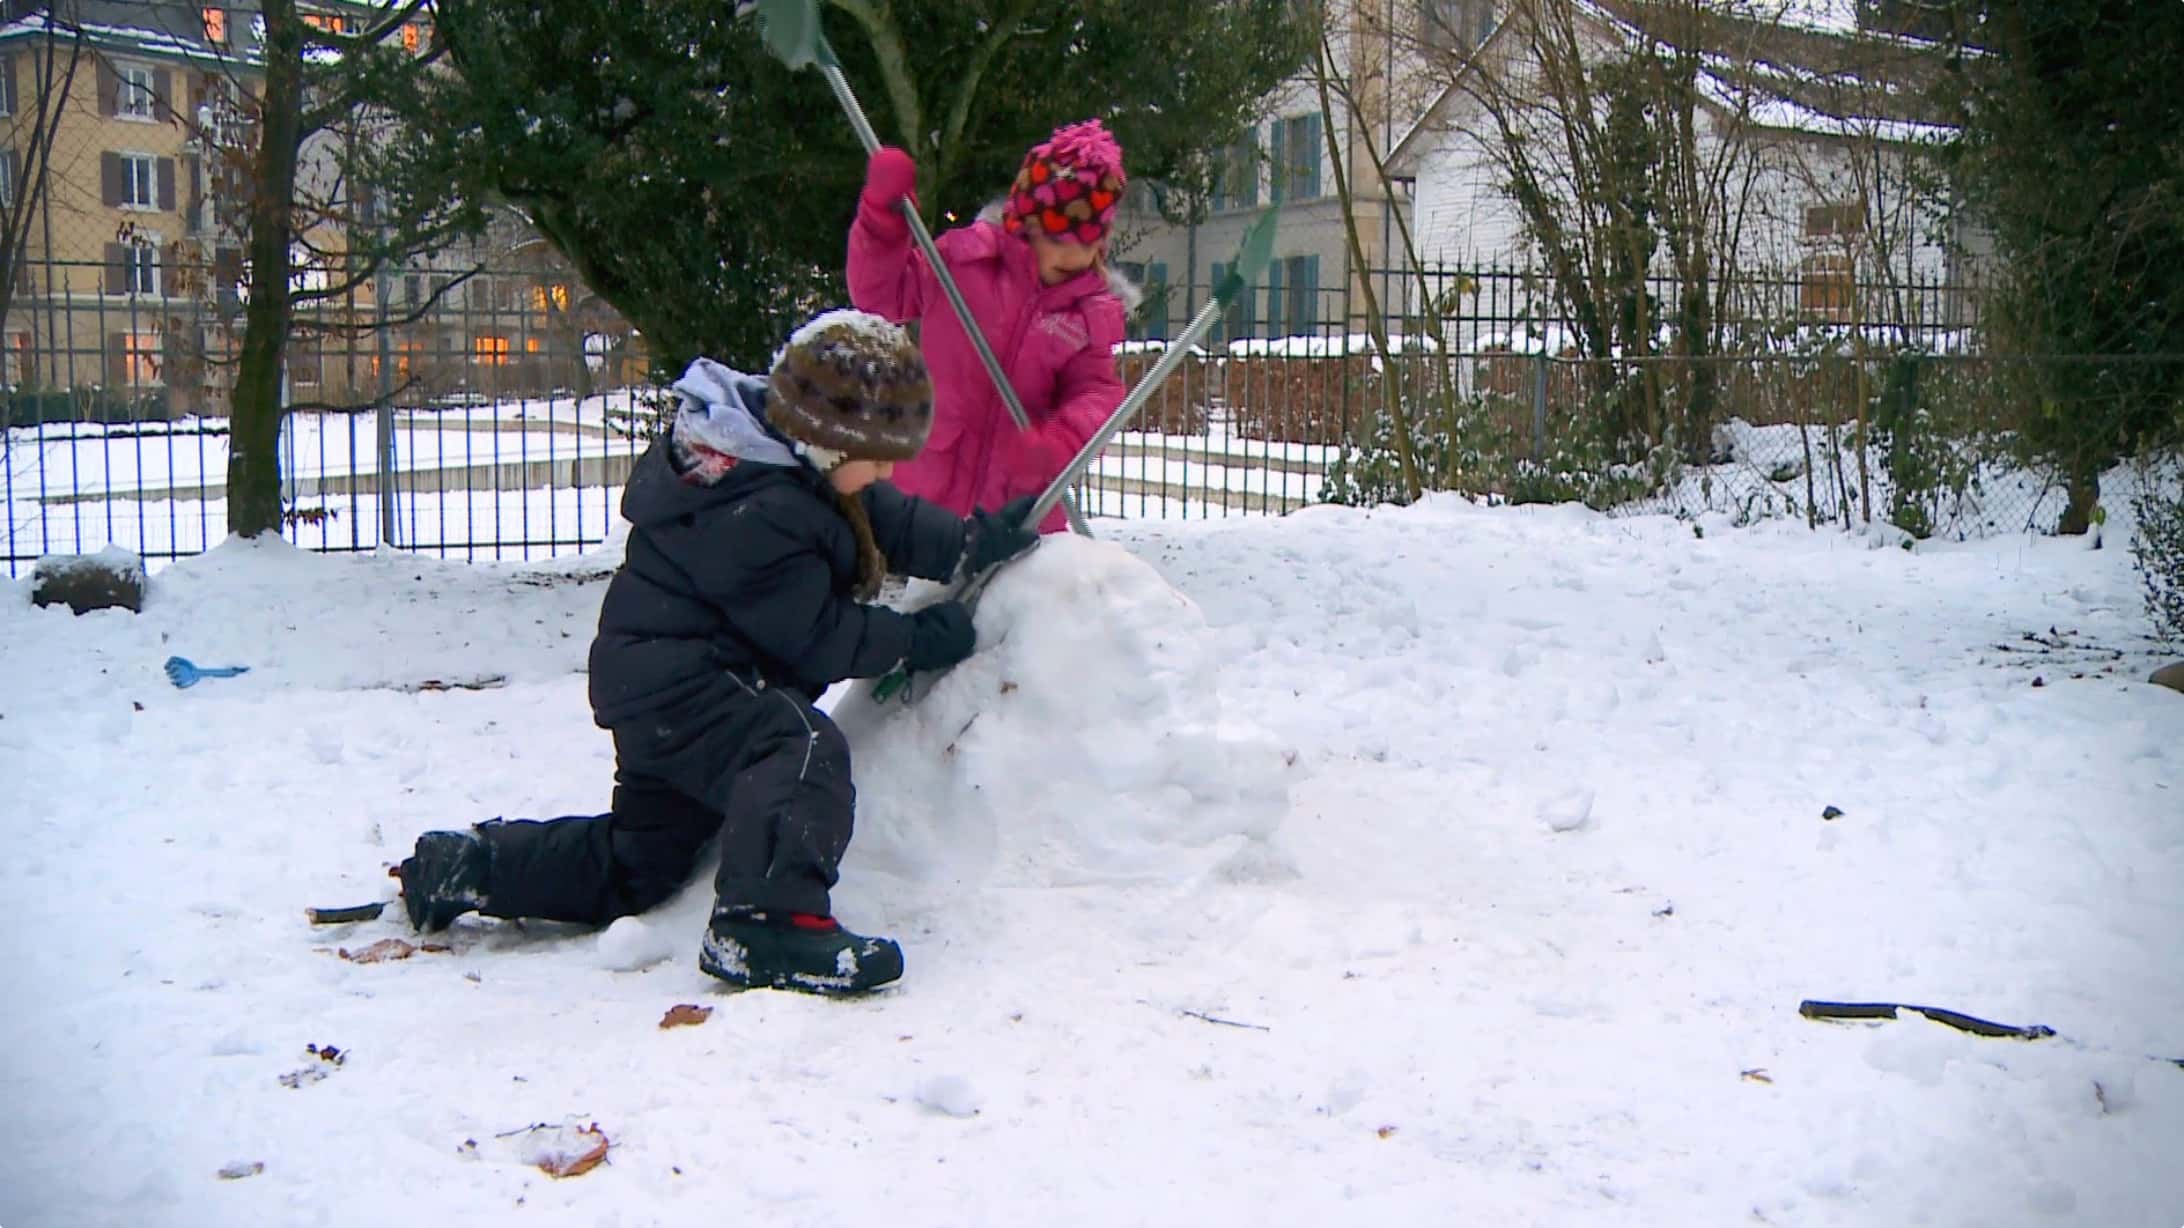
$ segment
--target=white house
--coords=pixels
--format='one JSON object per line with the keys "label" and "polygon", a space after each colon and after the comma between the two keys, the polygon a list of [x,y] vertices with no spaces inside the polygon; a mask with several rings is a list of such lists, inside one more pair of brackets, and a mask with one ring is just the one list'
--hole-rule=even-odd
{"label": "white house", "polygon": [[[1345,271],[1353,269],[1316,76],[1310,66],[1266,95],[1258,118],[1224,154],[1225,172],[1198,224],[1170,225],[1153,206],[1151,185],[1134,185],[1117,231],[1116,256],[1145,286],[1154,305],[1144,316],[1140,331],[1155,339],[1180,330],[1227,268],[1248,228],[1270,209],[1279,213],[1275,264],[1220,330],[1222,339],[1267,338],[1344,331],[1364,311],[1356,277],[1346,286]],[[1355,203],[1358,238],[1367,264],[1381,269],[1401,253],[1395,214],[1408,210],[1407,192],[1381,182],[1369,150],[1385,157],[1433,96],[1419,47],[1459,39],[1475,39],[1487,26],[1475,16],[1492,10],[1484,0],[1326,0],[1331,73],[1345,88],[1330,92],[1334,144]],[[1165,313],[1157,307],[1163,289],[1168,297]]]}
{"label": "white house", "polygon": [[[1918,41],[1864,27],[1848,0],[1798,0],[1766,21],[1714,13],[1700,53],[1697,160],[1715,176],[1712,214],[1721,260],[1747,282],[1758,311],[1837,321],[1911,317],[1924,326],[1962,323],[1964,298],[1938,288],[1962,280],[1965,257],[1981,246],[1950,205],[1929,157],[1933,143],[1947,136],[1916,88],[1929,63]],[[1515,130],[1525,156],[1551,165],[1560,160],[1563,124],[1551,105],[1512,107],[1538,79],[1541,40],[1533,17],[1504,12],[1469,60],[1449,66],[1440,94],[1392,152],[1389,175],[1413,184],[1418,254],[1426,266],[1522,268],[1534,261],[1523,217],[1508,188],[1508,142],[1485,99],[1492,98]],[[1671,8],[1632,0],[1556,0],[1586,64],[1607,62],[1649,40],[1667,41],[1658,14]]]}

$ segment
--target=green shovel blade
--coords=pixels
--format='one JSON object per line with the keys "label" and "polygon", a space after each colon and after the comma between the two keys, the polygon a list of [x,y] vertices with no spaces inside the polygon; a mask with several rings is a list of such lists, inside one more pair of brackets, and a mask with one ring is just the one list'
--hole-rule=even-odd
{"label": "green shovel blade", "polygon": [[833,65],[835,61],[822,30],[818,0],[758,0],[756,7],[762,41],[769,52],[793,70],[816,65]]}
{"label": "green shovel blade", "polygon": [[1270,210],[1264,213],[1245,235],[1236,258],[1229,270],[1214,289],[1214,296],[1224,309],[1242,293],[1247,286],[1255,285],[1270,263],[1276,235],[1278,210]]}

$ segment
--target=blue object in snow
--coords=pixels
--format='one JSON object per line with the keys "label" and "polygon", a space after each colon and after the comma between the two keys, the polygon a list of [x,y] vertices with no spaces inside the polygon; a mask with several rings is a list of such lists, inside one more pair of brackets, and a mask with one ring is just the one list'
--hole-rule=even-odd
{"label": "blue object in snow", "polygon": [[177,689],[188,688],[205,679],[231,677],[247,672],[248,666],[201,667],[181,656],[171,656],[165,662],[163,667],[170,680]]}

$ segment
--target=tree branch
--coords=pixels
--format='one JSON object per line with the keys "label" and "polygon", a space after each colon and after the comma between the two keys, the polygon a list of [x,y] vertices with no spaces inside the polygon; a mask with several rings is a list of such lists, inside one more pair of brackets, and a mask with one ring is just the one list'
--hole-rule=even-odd
{"label": "tree branch", "polygon": [[885,89],[895,112],[896,124],[905,148],[923,154],[926,142],[922,136],[924,124],[917,88],[900,31],[894,22],[887,0],[827,0],[830,4],[848,14],[862,27],[875,54]]}

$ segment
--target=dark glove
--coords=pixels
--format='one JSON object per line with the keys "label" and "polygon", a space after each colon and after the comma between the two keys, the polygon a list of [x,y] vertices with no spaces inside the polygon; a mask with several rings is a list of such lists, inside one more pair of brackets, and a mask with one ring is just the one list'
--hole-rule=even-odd
{"label": "dark glove", "polygon": [[864,185],[860,193],[859,213],[866,226],[884,238],[898,239],[908,236],[908,224],[898,209],[898,202],[905,199],[915,200],[916,164],[907,151],[888,145],[877,150],[869,158]]}
{"label": "dark glove", "polygon": [[1038,536],[1036,527],[1022,524],[1038,496],[1027,494],[1009,502],[997,513],[977,508],[967,520],[963,572],[967,576],[974,576],[993,566],[1018,556],[1036,544]]}
{"label": "dark glove", "polygon": [[975,631],[969,610],[960,602],[946,601],[921,609],[912,615],[911,645],[905,663],[910,670],[931,670],[951,666],[970,656],[975,646]]}

